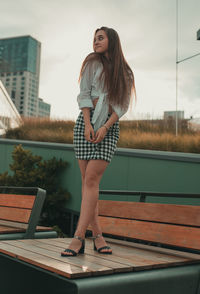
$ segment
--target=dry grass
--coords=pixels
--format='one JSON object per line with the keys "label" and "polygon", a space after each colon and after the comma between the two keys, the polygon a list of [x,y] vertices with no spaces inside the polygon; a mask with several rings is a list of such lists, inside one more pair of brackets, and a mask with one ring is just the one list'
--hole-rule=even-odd
{"label": "dry grass", "polygon": [[72,143],[73,139],[73,131],[74,123],[73,121],[57,120],[52,120],[44,118],[39,119],[31,118],[26,118],[25,120],[24,118],[24,123],[21,127],[14,129],[12,129],[8,130],[5,136],[7,138],[27,140],[38,141],[48,142],[67,143]]}
{"label": "dry grass", "polygon": [[[188,130],[187,125],[187,121],[183,120],[179,122],[179,134],[176,138],[175,133],[174,121],[152,120],[145,120],[143,121],[120,121],[120,139],[118,142],[118,147],[152,150],[174,151],[179,152],[200,153],[200,132],[196,132]],[[24,119],[24,124],[19,128],[8,130],[5,136],[7,138],[38,141],[64,143],[73,143],[73,133],[74,121],[73,121],[42,119]]]}
{"label": "dry grass", "polygon": [[154,150],[172,151],[177,152],[196,153],[200,153],[200,134],[183,134],[176,137],[175,135],[166,132],[160,133],[137,132],[133,130],[128,130],[123,132],[121,131],[120,135],[120,139],[118,143],[119,147],[139,149]]}

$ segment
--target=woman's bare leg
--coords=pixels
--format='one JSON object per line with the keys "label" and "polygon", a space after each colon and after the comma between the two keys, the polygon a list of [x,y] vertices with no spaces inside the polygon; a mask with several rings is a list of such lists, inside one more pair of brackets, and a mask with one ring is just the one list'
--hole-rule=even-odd
{"label": "woman's bare leg", "polygon": [[[94,218],[98,200],[99,194],[99,184],[102,176],[108,164],[109,163],[103,160],[90,160],[87,164],[85,175],[84,185],[83,192],[80,215],[78,225],[75,234],[83,238],[85,238],[85,233],[88,226],[92,219]],[[72,239],[72,241],[70,244],[69,249],[74,249],[72,250],[78,251],[80,247],[80,240],[76,239]],[[103,247],[105,244],[105,242],[102,238],[98,238],[96,241],[96,246],[98,247],[102,244]],[[67,255],[71,254],[68,251]]]}
{"label": "woman's bare leg", "polygon": [[[99,184],[104,171],[108,165],[108,162],[107,162],[103,160],[90,160],[86,168],[84,185],[83,192],[83,196],[81,208],[81,212],[76,232],[75,235],[81,234],[82,230],[86,231],[86,230],[90,222],[91,224],[92,225],[96,225],[96,227],[93,231],[93,234],[97,235],[95,234],[101,233],[101,229],[98,220],[98,208],[99,188]],[[95,243],[97,247],[98,248],[107,245],[103,237],[101,237],[96,239]],[[85,227],[84,227],[83,223],[87,218],[87,213],[84,212],[87,207],[88,209],[88,213],[91,213],[90,218],[89,216],[89,221]],[[96,198],[95,203],[95,207],[94,205],[92,210],[90,205],[89,207],[88,205],[88,201],[94,199],[94,197]],[[111,249],[106,249],[102,251],[111,251]],[[91,192],[91,198],[87,197]],[[84,203],[84,199],[85,201],[85,206]]]}
{"label": "woman's bare leg", "polygon": [[[97,200],[97,204],[95,209],[94,216],[90,222],[92,228],[93,236],[95,236],[102,233],[98,218],[99,211],[98,208],[98,202]],[[87,160],[78,160],[81,173],[82,179],[82,197],[84,197],[84,193],[85,185],[84,186],[85,180],[85,176],[87,165],[89,161]],[[78,221],[77,227],[78,227],[80,218]]]}
{"label": "woman's bare leg", "polygon": [[[90,222],[92,229],[93,234],[91,235],[95,236],[98,234],[102,234],[101,226],[100,225],[98,216],[99,214],[99,205],[97,200],[97,204],[95,210],[94,216]],[[82,181],[82,197],[84,197],[84,193],[85,185],[84,186],[85,180],[85,176],[87,165],[89,161],[85,160],[79,160],[79,166],[81,171]],[[95,243],[98,249],[99,248],[107,245],[103,237],[102,237],[95,239]],[[109,249],[103,249],[102,252],[106,252],[107,251],[111,252],[113,250]],[[78,221],[77,228],[79,225],[79,223],[80,217]]]}

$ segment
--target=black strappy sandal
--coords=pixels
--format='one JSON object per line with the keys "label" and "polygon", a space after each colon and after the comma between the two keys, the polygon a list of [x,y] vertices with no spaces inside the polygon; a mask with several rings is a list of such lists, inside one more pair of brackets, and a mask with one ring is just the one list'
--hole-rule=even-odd
{"label": "black strappy sandal", "polygon": [[108,246],[104,246],[102,247],[97,249],[95,243],[95,239],[102,236],[101,234],[97,234],[96,236],[91,237],[93,240],[94,246],[94,250],[98,252],[98,253],[105,254],[112,254],[111,250],[110,253],[108,250],[107,252],[105,251],[103,252],[102,250],[106,249],[110,249],[112,248]]}
{"label": "black strappy sandal", "polygon": [[[79,239],[82,243],[82,245],[78,252],[77,252],[72,249],[66,248],[68,249],[65,249],[62,253],[61,251],[61,256],[65,257],[76,256],[79,254],[84,254],[85,244],[85,239],[82,239],[82,238],[78,236],[74,236],[73,238]],[[64,252],[68,252],[72,253],[72,255],[66,254],[64,254]]]}

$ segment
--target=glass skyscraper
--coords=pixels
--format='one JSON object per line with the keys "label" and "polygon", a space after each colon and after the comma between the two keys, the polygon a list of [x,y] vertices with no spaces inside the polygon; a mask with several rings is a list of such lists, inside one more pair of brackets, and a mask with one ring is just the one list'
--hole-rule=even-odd
{"label": "glass skyscraper", "polygon": [[17,37],[0,39],[0,78],[7,90],[7,91],[15,105],[21,115],[28,117],[33,116],[39,116],[39,102],[38,95],[39,85],[40,65],[41,43],[32,37],[28,35],[29,36],[21,36]]}

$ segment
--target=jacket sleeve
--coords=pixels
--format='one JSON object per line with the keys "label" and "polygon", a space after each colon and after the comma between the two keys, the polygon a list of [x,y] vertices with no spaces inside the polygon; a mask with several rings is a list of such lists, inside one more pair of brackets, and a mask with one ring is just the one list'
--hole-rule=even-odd
{"label": "jacket sleeve", "polygon": [[85,108],[83,107],[93,108],[93,105],[91,97],[91,92],[92,84],[97,66],[97,62],[93,61],[86,64],[84,69],[82,75],[80,83],[80,92],[78,96],[77,97],[77,101],[80,109]]}

